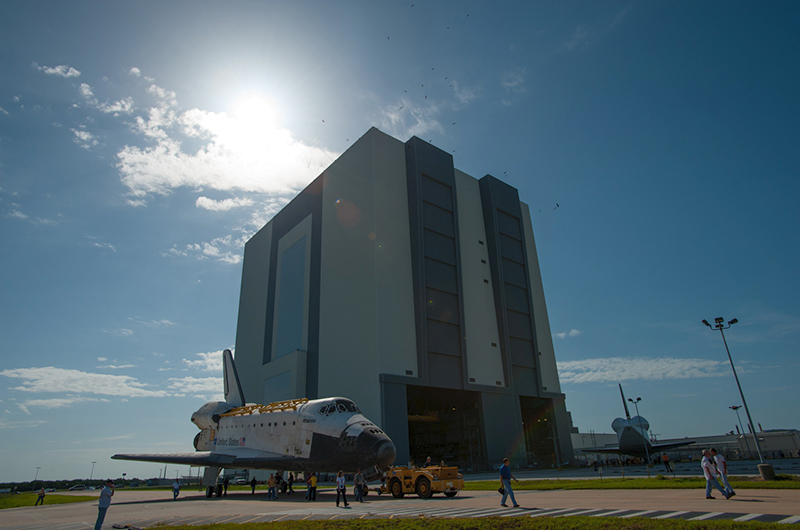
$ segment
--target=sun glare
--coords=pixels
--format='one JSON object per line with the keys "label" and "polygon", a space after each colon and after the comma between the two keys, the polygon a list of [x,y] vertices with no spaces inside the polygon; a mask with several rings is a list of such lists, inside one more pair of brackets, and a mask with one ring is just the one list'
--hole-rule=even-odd
{"label": "sun glare", "polygon": [[235,99],[231,107],[231,117],[236,124],[236,128],[241,128],[241,132],[245,134],[257,136],[263,135],[265,131],[273,131],[278,128],[279,116],[277,107],[273,101],[263,95],[257,94],[245,94]]}

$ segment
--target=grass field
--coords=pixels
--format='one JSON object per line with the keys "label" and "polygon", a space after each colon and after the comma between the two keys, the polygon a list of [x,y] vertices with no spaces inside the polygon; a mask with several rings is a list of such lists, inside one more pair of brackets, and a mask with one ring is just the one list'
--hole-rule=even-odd
{"label": "grass field", "polygon": [[[0,509],[34,506],[39,495],[33,493],[23,493],[18,495],[6,494],[0,495]],[[60,495],[56,493],[48,493],[44,501],[46,505],[55,504],[59,504],[90,501],[97,500],[97,496],[79,495]]]}
{"label": "grass field", "polygon": [[[512,484],[514,490],[570,490],[625,489],[696,489],[705,487],[705,480],[700,477],[681,477],[675,478],[659,475],[652,478],[621,478],[582,480],[523,480]],[[757,477],[729,477],[733,489],[800,489],[800,477],[792,475],[779,475],[779,480],[771,481],[764,481]],[[496,490],[499,486],[499,480],[491,481],[477,481],[465,483],[465,490],[469,491]]]}
{"label": "grass field", "polygon": [[262,530],[268,527],[272,530],[530,530],[684,530],[693,529],[716,530],[764,530],[775,527],[773,523],[714,521],[657,520],[642,518],[621,519],[615,518],[597,518],[576,516],[560,518],[526,518],[520,517],[506,518],[454,519],[422,518],[331,521],[290,521],[261,524],[230,524],[168,527],[172,530]]}

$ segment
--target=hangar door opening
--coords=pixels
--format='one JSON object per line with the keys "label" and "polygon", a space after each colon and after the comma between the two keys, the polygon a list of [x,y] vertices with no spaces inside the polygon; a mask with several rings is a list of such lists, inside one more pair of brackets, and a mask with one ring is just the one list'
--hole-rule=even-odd
{"label": "hangar door opening", "polygon": [[537,468],[546,468],[557,467],[562,460],[558,447],[557,432],[552,400],[525,396],[520,396],[520,403],[526,447],[528,465]]}
{"label": "hangar door opening", "polygon": [[436,465],[442,460],[448,465],[456,465],[467,471],[484,467],[485,455],[480,426],[481,426],[479,393],[462,390],[445,389],[408,385],[407,390],[407,403],[410,458],[417,465],[423,465],[428,455]]}

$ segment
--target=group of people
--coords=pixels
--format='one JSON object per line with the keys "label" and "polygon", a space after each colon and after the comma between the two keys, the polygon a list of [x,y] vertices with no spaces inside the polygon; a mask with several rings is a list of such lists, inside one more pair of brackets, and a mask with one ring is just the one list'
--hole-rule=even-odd
{"label": "group of people", "polygon": [[[730,485],[727,476],[727,463],[724,456],[717,453],[716,449],[712,448],[703,451],[703,457],[701,461],[701,466],[703,470],[706,481],[706,499],[715,499],[712,495],[712,487],[718,490],[728,499],[736,494]],[[720,484],[721,479],[722,485]]]}

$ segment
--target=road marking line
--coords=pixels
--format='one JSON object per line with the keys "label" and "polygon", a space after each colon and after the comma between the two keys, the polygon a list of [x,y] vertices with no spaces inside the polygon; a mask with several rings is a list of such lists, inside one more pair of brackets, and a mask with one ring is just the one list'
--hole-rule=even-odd
{"label": "road marking line", "polygon": [[752,520],[762,516],[763,514],[747,514],[734,519],[732,520],[735,521],[742,522]]}
{"label": "road marking line", "polygon": [[676,517],[690,512],[686,511],[675,511],[677,512],[673,512],[654,517],[651,519],[666,519]]}
{"label": "road marking line", "polygon": [[781,524],[788,524],[795,523],[799,521],[800,521],[800,516],[792,516],[785,519],[778,521],[777,522]]}
{"label": "road marking line", "polygon": [[710,512],[705,514],[688,519],[686,520],[693,521],[697,521],[709,519],[723,514],[723,512]]}
{"label": "road marking line", "polygon": [[289,514],[285,514],[278,518],[273,520],[272,522],[276,522],[289,516]]}
{"label": "road marking line", "polygon": [[589,513],[595,512],[602,511],[602,509],[589,509],[585,510],[581,510],[577,512],[566,514],[557,515],[554,517],[574,516],[583,515]]}
{"label": "road marking line", "polygon": [[621,510],[616,510],[604,513],[594,514],[590,516],[592,517],[603,517],[610,516],[628,511],[630,510],[623,509],[619,509]]}
{"label": "road marking line", "polygon": [[619,517],[622,518],[628,518],[640,516],[643,516],[647,514],[654,513],[657,511],[655,510],[648,510],[644,511],[641,511]]}
{"label": "road marking line", "polygon": [[552,515],[559,513],[566,512],[573,510],[575,510],[575,508],[570,508],[566,509],[554,510],[535,514],[531,514],[530,517],[538,517]]}

